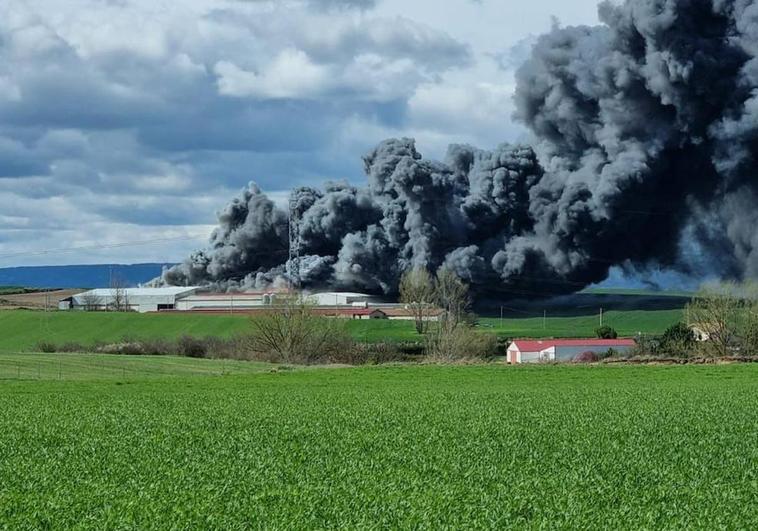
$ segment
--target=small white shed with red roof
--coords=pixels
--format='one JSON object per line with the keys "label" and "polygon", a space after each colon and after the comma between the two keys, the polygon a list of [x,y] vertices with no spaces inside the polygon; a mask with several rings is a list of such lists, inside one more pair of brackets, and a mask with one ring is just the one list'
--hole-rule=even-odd
{"label": "small white shed with red roof", "polygon": [[544,340],[514,340],[507,349],[507,363],[531,363],[543,361],[572,361],[577,355],[587,352],[604,353],[611,349],[617,352],[622,353],[629,351],[635,346],[635,341],[631,339],[548,339]]}

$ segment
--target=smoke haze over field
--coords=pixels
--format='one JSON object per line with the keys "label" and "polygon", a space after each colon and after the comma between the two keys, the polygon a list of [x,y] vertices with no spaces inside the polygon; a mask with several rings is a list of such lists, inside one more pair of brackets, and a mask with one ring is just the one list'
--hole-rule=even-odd
{"label": "smoke haze over field", "polygon": [[[364,157],[368,186],[361,188],[334,182],[319,190],[304,187],[295,191],[300,219],[302,284],[394,293],[401,271],[413,266],[451,267],[478,290],[505,294],[556,294],[575,291],[606,278],[610,267],[618,265],[634,271],[657,266],[695,275],[711,274],[734,278],[758,276],[758,180],[755,175],[758,142],[758,3],[746,0],[628,0],[620,5],[600,4],[601,26],[557,28],[538,39],[528,60],[517,72],[516,117],[533,132],[533,145],[502,145],[491,152],[464,145],[451,145],[444,163],[423,159],[411,139],[386,140]],[[208,247],[162,275],[169,284],[215,284],[222,288],[260,286],[285,280],[288,238],[288,216],[253,183],[219,213],[219,224]]]}

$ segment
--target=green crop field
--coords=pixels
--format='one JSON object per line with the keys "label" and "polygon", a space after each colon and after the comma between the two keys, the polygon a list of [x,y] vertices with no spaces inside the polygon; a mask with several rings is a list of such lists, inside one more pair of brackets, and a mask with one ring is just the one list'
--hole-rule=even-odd
{"label": "green crop field", "polygon": [[0,381],[0,529],[52,529],[435,528],[755,529],[758,522],[758,365],[660,367],[604,366],[545,366],[515,367],[493,366],[392,366],[351,369],[319,369],[231,376],[144,378],[136,373],[114,380],[54,381]]}
{"label": "green crop field", "polygon": [[[230,337],[250,330],[249,317],[242,315],[210,315],[179,313],[165,314],[150,314],[95,312],[47,312],[16,310],[0,311],[0,350],[12,351],[33,349],[41,340],[57,343],[73,342],[84,344],[119,341],[125,338],[176,338],[182,335]],[[481,329],[505,337],[573,337],[592,336],[599,323],[598,314],[564,317],[548,317],[544,323],[542,317],[505,318],[481,318],[480,323]],[[622,336],[632,336],[640,332],[646,334],[660,334],[669,326],[682,318],[682,310],[649,310],[609,311],[604,314],[604,322],[614,326]],[[411,321],[351,320],[345,324],[356,339],[369,342],[390,341],[419,341],[419,337]]]}

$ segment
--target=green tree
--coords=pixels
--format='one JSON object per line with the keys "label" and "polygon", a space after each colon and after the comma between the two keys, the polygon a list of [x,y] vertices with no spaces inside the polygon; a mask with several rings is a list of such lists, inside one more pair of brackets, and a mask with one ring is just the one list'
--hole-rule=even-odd
{"label": "green tree", "polygon": [[617,339],[618,335],[617,331],[608,325],[604,325],[596,329],[596,334],[598,338],[603,339]]}
{"label": "green tree", "polygon": [[684,357],[689,355],[695,346],[695,336],[691,328],[680,321],[669,327],[661,337],[660,343],[658,348],[661,353],[675,356]]}

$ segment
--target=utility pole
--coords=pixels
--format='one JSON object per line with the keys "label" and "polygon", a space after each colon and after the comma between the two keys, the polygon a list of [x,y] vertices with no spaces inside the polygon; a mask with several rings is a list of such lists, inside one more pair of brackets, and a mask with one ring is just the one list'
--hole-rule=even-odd
{"label": "utility pole", "polygon": [[[113,276],[112,265],[109,265],[109,280],[108,287],[112,289],[113,285]],[[112,306],[111,304],[108,304],[108,300],[106,296],[105,301],[105,308],[107,312]],[[111,295],[112,297],[112,292]]]}

